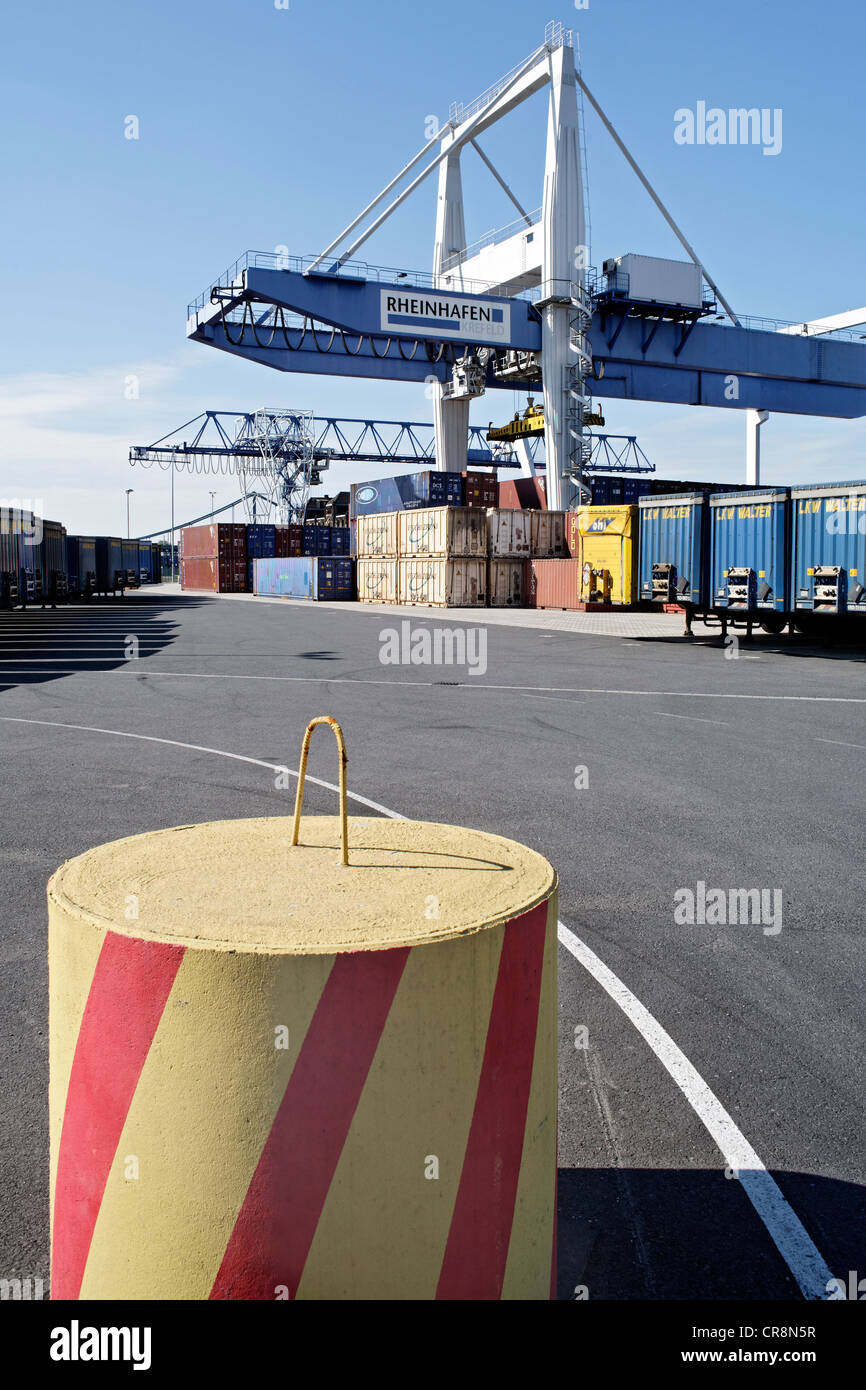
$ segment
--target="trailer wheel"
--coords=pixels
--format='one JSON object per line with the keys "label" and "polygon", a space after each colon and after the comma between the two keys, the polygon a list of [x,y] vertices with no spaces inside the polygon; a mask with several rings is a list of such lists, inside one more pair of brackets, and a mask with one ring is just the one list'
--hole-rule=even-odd
{"label": "trailer wheel", "polygon": [[778,635],[783,632],[787,622],[785,615],[778,613],[772,613],[761,619],[760,625],[763,631],[772,635]]}

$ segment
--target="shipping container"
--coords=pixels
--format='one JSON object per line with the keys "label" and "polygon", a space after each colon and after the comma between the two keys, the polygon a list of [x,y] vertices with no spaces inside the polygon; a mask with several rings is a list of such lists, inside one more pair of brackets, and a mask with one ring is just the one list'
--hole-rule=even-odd
{"label": "shipping container", "polygon": [[96,587],[96,537],[66,536],[67,578],[69,593],[79,595],[94,591]]}
{"label": "shipping container", "polygon": [[202,557],[213,558],[222,553],[230,554],[246,562],[246,526],[242,523],[212,523],[210,524],[184,528],[181,532],[180,549],[181,556],[191,558]]}
{"label": "shipping container", "polygon": [[707,493],[691,492],[660,497],[642,498],[639,503],[639,596],[641,600],[658,604],[679,603],[710,607],[709,558],[709,502]]}
{"label": "shipping container", "polygon": [[487,590],[489,607],[524,607],[524,573],[526,564],[526,560],[494,558],[488,559]]}
{"label": "shipping container", "polygon": [[398,563],[398,588],[401,604],[415,604],[444,607],[483,607],[486,603],[486,559],[466,557],[448,559],[441,557],[399,558]]}
{"label": "shipping container", "polygon": [[585,602],[629,606],[636,600],[638,524],[636,507],[623,505],[597,506],[580,507],[577,512],[582,570],[582,585],[581,600]]}
{"label": "shipping container", "polygon": [[526,510],[496,508],[487,511],[487,553],[492,558],[527,558],[531,553],[532,531],[531,512]]}
{"label": "shipping container", "polygon": [[791,497],[793,536],[791,570],[793,611],[820,614],[858,614],[866,612],[866,480],[842,483],[828,483],[792,488]]}
{"label": "shipping container", "polygon": [[524,594],[527,607],[574,610],[581,607],[581,563],[579,559],[565,558],[542,559],[528,559],[524,564]]}
{"label": "shipping container", "polygon": [[126,575],[126,586],[137,589],[142,579],[139,568],[139,542],[127,540],[121,542],[122,565]]}
{"label": "shipping container", "polygon": [[354,595],[354,561],[349,557],[309,556],[259,559],[254,561],[254,577],[255,593],[260,595],[312,600],[351,600]]}
{"label": "shipping container", "polygon": [[457,557],[462,556],[486,557],[487,551],[486,514],[476,508],[452,507],[434,507],[398,513],[398,552],[400,557],[425,556]]}
{"label": "shipping container", "polygon": [[66,548],[65,544],[66,532],[65,527],[59,522],[43,520],[41,524],[42,537],[35,563],[41,569],[45,594],[51,594],[57,586],[66,587]]}
{"label": "shipping container", "polygon": [[358,558],[389,557],[396,558],[399,552],[398,529],[399,512],[395,512],[364,515],[359,516],[354,523],[355,541],[355,552]]}
{"label": "shipping container", "polygon": [[580,557],[580,544],[579,513],[575,511],[565,512],[565,549],[568,556],[576,559]]}
{"label": "shipping container", "polygon": [[152,572],[153,568],[153,564],[152,549],[149,541],[137,541],[138,557],[138,568],[141,583],[151,583],[153,576]]}
{"label": "shipping container", "polygon": [[[213,559],[217,561],[215,586],[217,592],[247,592],[248,585],[246,526],[241,523],[215,523],[183,529],[181,533],[181,559]],[[211,588],[210,584],[201,585],[197,582],[190,587]],[[190,573],[200,573],[196,566]]]}
{"label": "shipping container", "polygon": [[463,478],[461,473],[429,470],[420,472],[354,484],[351,489],[350,512],[351,520],[366,514],[449,505],[460,506],[463,502]]}
{"label": "shipping container", "polygon": [[535,510],[528,513],[531,520],[531,555],[543,558],[561,557],[566,555],[565,522],[566,513],[563,511]]}
{"label": "shipping container", "polygon": [[198,556],[182,556],[180,560],[180,585],[183,590],[200,590],[217,593],[221,591],[219,561],[218,557]]}
{"label": "shipping container", "polygon": [[504,480],[498,484],[497,499],[494,505],[504,509],[546,509],[547,505],[545,481],[539,477],[530,477]]}
{"label": "shipping container", "polygon": [[116,537],[97,536],[95,550],[96,558],[96,591],[100,593],[112,593],[121,588],[126,587],[125,580],[121,539]]}
{"label": "shipping container", "polygon": [[330,526],[330,548],[329,555],[334,556],[349,556],[352,550],[351,535],[351,528],[342,526]]}
{"label": "shipping container", "polygon": [[326,556],[330,554],[331,542],[331,527],[308,522],[303,528],[303,557]]}
{"label": "shipping container", "polygon": [[687,262],[630,253],[604,261],[604,269],[608,291],[618,298],[695,309],[702,308],[703,280],[701,267],[691,261]]}
{"label": "shipping container", "polygon": [[162,571],[162,548],[160,544],[152,541],[151,545],[152,555],[151,566],[153,583],[161,583],[163,578]]}
{"label": "shipping container", "polygon": [[716,609],[738,612],[785,613],[790,610],[790,493],[788,489],[756,489],[750,492],[710,494],[711,606]]}
{"label": "shipping container", "polygon": [[592,505],[619,505],[624,503],[625,481],[621,476],[598,476],[587,480],[592,495]]}
{"label": "shipping container", "polygon": [[247,586],[249,592],[253,590],[253,564],[255,559],[275,557],[275,526],[264,523],[254,523],[248,525],[246,529],[247,565]]}
{"label": "shipping container", "polygon": [[498,485],[495,473],[486,473],[474,471],[464,471],[462,475],[463,479],[463,505],[478,507],[485,509],[498,506]]}
{"label": "shipping container", "polygon": [[275,556],[281,558],[303,556],[303,526],[299,524],[282,525],[278,524],[274,527],[275,535]]}
{"label": "shipping container", "polygon": [[652,495],[652,484],[649,478],[624,477],[622,501],[627,505],[637,505],[641,496]]}
{"label": "shipping container", "polygon": [[19,567],[17,556],[18,555],[17,538],[10,532],[0,531],[0,573],[16,573]]}
{"label": "shipping container", "polygon": [[370,603],[397,604],[399,600],[398,579],[398,561],[396,557],[359,557],[356,562],[357,580],[357,597],[360,602]]}

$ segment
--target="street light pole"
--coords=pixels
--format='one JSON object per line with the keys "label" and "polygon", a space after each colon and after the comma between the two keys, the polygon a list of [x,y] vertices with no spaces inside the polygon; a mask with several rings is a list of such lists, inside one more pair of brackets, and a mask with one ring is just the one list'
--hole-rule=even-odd
{"label": "street light pole", "polygon": [[134,489],[130,488],[126,490],[127,516],[127,539],[131,539],[130,520],[130,496]]}

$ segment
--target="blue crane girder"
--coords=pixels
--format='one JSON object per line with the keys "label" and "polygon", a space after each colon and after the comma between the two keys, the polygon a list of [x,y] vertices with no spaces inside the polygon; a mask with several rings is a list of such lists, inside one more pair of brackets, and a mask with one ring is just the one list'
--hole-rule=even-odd
{"label": "blue crane girder", "polygon": [[[350,274],[309,275],[297,271],[248,265],[242,272],[193,306],[188,319],[188,337],[282,371],[421,382],[450,379],[452,360],[466,349],[491,348],[485,383],[488,389],[538,388],[538,383],[496,373],[509,349],[538,354],[541,347],[541,323],[537,309],[528,300],[444,291],[416,284]],[[828,336],[801,336],[693,319],[666,317],[662,305],[656,312],[619,304],[597,307],[588,334],[594,362],[593,396],[598,397],[845,418],[866,416],[866,346]],[[449,317],[455,305],[461,317]],[[431,311],[440,305],[441,319]]]}

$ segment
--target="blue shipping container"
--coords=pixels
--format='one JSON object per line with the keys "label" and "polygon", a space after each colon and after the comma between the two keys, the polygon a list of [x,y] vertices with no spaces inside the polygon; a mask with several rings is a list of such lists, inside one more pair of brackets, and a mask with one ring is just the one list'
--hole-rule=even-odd
{"label": "blue shipping container", "polygon": [[121,538],[113,537],[96,537],[96,555],[97,591],[102,593],[113,592],[118,585],[117,580],[118,573],[124,570]]}
{"label": "blue shipping container", "polygon": [[327,557],[309,556],[298,558],[267,558],[254,560],[254,592],[259,595],[314,600],[348,600],[354,597],[354,561],[347,557]]}
{"label": "blue shipping container", "polygon": [[794,610],[830,613],[866,613],[866,480],[791,488],[793,537],[792,552],[792,593]]}
{"label": "blue shipping container", "polygon": [[41,522],[42,536],[38,556],[35,560],[35,565],[41,569],[44,585],[49,585],[54,575],[65,577],[66,571],[66,550],[65,543],[66,531],[61,523],[47,520]]}
{"label": "blue shipping container", "polygon": [[639,499],[639,596],[641,600],[659,603],[672,602],[709,606],[709,543],[708,526],[709,508],[707,495],[695,492],[644,498]]}
{"label": "blue shipping container", "polygon": [[247,526],[248,587],[249,591],[253,591],[254,573],[253,565],[255,559],[273,557],[275,553],[275,526],[271,524],[263,524],[255,523]]}
{"label": "blue shipping container", "polygon": [[330,527],[331,533],[331,544],[330,555],[335,556],[347,556],[351,555],[352,531],[350,527]]}
{"label": "blue shipping container", "polygon": [[325,556],[330,555],[331,541],[331,527],[307,523],[303,529],[303,553],[305,557],[318,555]]}
{"label": "blue shipping container", "polygon": [[463,505],[463,479],[460,473],[429,470],[421,472],[380,479],[351,485],[350,517],[431,506],[450,505]]}
{"label": "blue shipping container", "polygon": [[96,565],[96,541],[94,537],[67,536],[66,541],[67,573],[69,590],[73,593],[82,593],[87,585],[89,575],[91,588],[95,585]]}
{"label": "blue shipping container", "polygon": [[748,492],[712,494],[710,498],[711,558],[711,607],[741,611],[772,611],[783,613],[790,610],[790,494],[788,489],[758,489]]}

